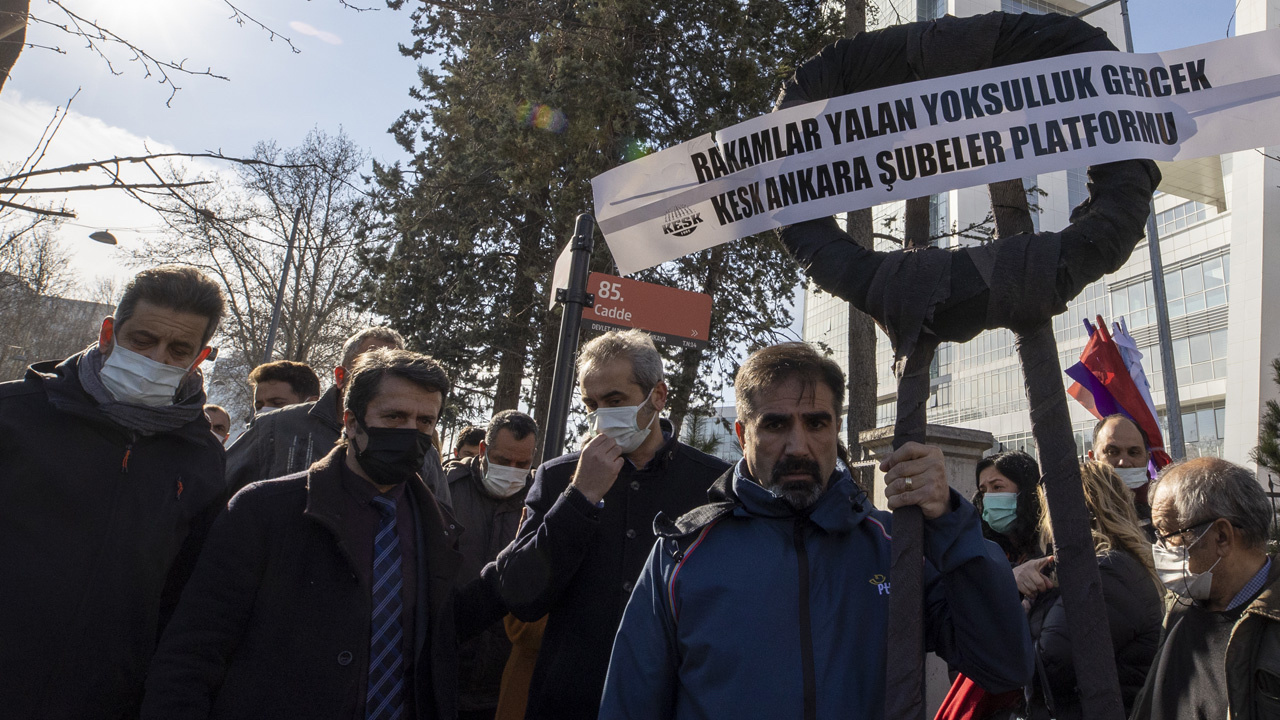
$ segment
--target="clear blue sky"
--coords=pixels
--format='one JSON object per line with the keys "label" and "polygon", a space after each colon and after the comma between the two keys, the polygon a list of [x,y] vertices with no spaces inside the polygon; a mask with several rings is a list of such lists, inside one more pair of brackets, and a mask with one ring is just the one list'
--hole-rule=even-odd
{"label": "clear blue sky", "polygon": [[[28,40],[61,48],[65,55],[34,47],[25,50],[0,98],[0,163],[16,162],[29,146],[20,127],[25,121],[28,134],[37,133],[48,117],[40,114],[80,90],[73,109],[102,123],[74,126],[58,139],[68,150],[100,157],[138,150],[119,140],[122,132],[187,151],[219,150],[232,155],[248,154],[256,141],[273,138],[282,146],[297,145],[313,126],[333,133],[341,126],[355,142],[379,159],[394,160],[404,156],[386,130],[411,102],[407,91],[416,84],[416,63],[398,53],[397,44],[411,42],[408,12],[387,10],[380,0],[363,0],[380,10],[361,13],[342,7],[337,0],[235,0],[238,8],[292,39],[300,54],[251,24],[237,25],[223,0],[64,0],[68,8],[107,27],[161,58],[185,58],[189,67],[209,68],[231,80],[176,75],[181,90],[166,108],[169,91],[151,79],[124,52],[112,52],[119,76],[113,76],[102,59],[67,35],[36,26]],[[1157,51],[1226,38],[1234,5],[1231,0],[1130,0],[1136,50]],[[118,197],[77,200],[81,216],[72,230],[78,244],[89,227],[141,227],[155,221],[125,207],[133,201]],[[96,268],[112,265],[114,255],[100,245],[77,251],[77,261]],[[53,6],[34,0],[31,10],[45,18],[65,23]]]}

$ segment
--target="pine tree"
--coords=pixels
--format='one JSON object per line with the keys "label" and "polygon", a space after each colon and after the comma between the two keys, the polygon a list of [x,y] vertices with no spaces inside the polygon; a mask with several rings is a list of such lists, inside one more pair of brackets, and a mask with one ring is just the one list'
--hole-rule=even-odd
{"label": "pine tree", "polygon": [[[554,259],[570,234],[577,214],[591,209],[590,178],[625,161],[768,111],[782,82],[800,61],[836,37],[839,20],[818,0],[658,0],[541,3],[521,0],[439,3],[426,0],[412,6],[415,42],[404,51],[423,62],[414,105],[392,128],[398,140],[414,157],[407,165],[375,168],[382,222],[367,229],[375,249],[365,256],[368,277],[360,295],[371,309],[387,316],[420,347],[442,359],[469,392],[467,413],[513,408],[524,398],[540,421],[545,410],[558,331],[558,310],[547,310],[548,284]],[[743,351],[773,340],[790,324],[789,297],[800,277],[771,234],[686,257],[638,275],[638,279],[714,294],[711,350],[669,351],[670,414],[677,424],[692,407],[710,405]],[[593,270],[613,272],[604,243],[598,240]]]}
{"label": "pine tree", "polygon": [[[1252,452],[1251,457],[1257,464],[1265,468],[1275,475],[1280,476],[1280,404],[1275,400],[1269,400],[1265,404],[1266,408],[1261,417],[1258,438],[1258,444]],[[1280,387],[1280,358],[1272,360],[1273,382]]]}

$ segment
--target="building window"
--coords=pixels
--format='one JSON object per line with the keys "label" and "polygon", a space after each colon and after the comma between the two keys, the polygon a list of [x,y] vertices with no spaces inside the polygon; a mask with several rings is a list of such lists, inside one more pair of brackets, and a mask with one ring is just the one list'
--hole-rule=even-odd
{"label": "building window", "polygon": [[917,20],[921,21],[928,20],[934,20],[943,17],[947,11],[947,0],[917,0]]}
{"label": "building window", "polygon": [[1151,281],[1145,280],[1120,288],[1111,290],[1111,311],[1117,317],[1124,315],[1128,328],[1135,329],[1156,323],[1154,292]]}
{"label": "building window", "polygon": [[884,427],[893,424],[896,418],[896,400],[891,400],[877,404],[876,417],[877,427]]}
{"label": "building window", "polygon": [[1227,329],[1223,329],[1173,340],[1173,351],[1179,384],[1190,382],[1201,382],[1226,377],[1227,337]]}
{"label": "building window", "polygon": [[[1230,255],[1223,255],[1180,268],[1176,268],[1165,273],[1166,294],[1170,319],[1225,305],[1228,301]],[[1117,316],[1125,316],[1129,327],[1136,329],[1156,322],[1154,291],[1149,279],[1142,282],[1110,290],[1112,311]]]}
{"label": "building window", "polygon": [[1087,174],[1087,170],[1083,168],[1078,169],[1069,169],[1067,172],[1067,184],[1068,204],[1070,209],[1073,210],[1088,199]]}
{"label": "building window", "polygon": [[1207,216],[1207,208],[1204,204],[1194,201],[1189,201],[1157,214],[1156,219],[1157,231],[1162,238],[1179,231],[1195,223],[1205,220]]}
{"label": "building window", "polygon": [[[1225,434],[1225,400],[1182,406],[1181,411],[1186,457],[1191,458],[1208,456],[1222,457]],[[1168,430],[1165,416],[1162,412],[1159,419],[1167,442]]]}
{"label": "building window", "polygon": [[1059,343],[1066,343],[1072,340],[1086,338],[1088,334],[1081,319],[1088,318],[1092,323],[1098,314],[1109,318],[1108,295],[1105,281],[1101,279],[1086,287],[1078,296],[1069,302],[1067,311],[1053,318],[1054,336]]}
{"label": "building window", "polygon": [[1054,4],[1040,0],[1002,0],[1001,5],[1001,11],[1008,13],[1026,13],[1035,14],[1056,13],[1068,15],[1074,14]]}
{"label": "building window", "polygon": [[1229,256],[1222,256],[1178,270],[1165,273],[1166,292],[1170,319],[1176,317],[1227,304],[1228,298],[1229,266]]}
{"label": "building window", "polygon": [[950,236],[951,230],[949,215],[949,193],[944,193],[929,196],[929,212],[930,232],[936,238],[931,244],[936,247],[947,248],[957,244],[957,238]]}

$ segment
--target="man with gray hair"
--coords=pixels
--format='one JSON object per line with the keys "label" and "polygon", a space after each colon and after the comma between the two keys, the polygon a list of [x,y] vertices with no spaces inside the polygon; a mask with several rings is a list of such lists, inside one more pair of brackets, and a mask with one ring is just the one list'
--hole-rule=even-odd
{"label": "man with gray hair", "polygon": [[1150,495],[1156,539],[1153,549],[1156,569],[1166,588],[1178,596],[1167,613],[1160,649],[1134,706],[1134,720],[1178,720],[1209,717],[1272,718],[1280,716],[1280,602],[1275,585],[1280,573],[1267,551],[1268,532],[1273,522],[1272,507],[1251,471],[1224,460],[1204,456],[1166,468]]}
{"label": "man with gray hair", "polygon": [[581,348],[577,365],[581,393],[592,438],[579,451],[542,463],[526,496],[525,518],[515,542],[496,559],[503,599],[517,619],[528,623],[549,616],[529,690],[526,719],[593,720],[598,714],[613,638],[637,577],[655,540],[652,521],[659,512],[676,517],[707,502],[707,488],[729,465],[679,442],[659,417],[668,397],[661,357],[648,335],[636,330],[602,334]]}
{"label": "man with gray hair", "polygon": [[[303,471],[330,452],[340,437],[342,429],[343,388],[356,358],[373,349],[405,349],[405,339],[391,327],[375,326],[358,331],[344,342],[342,362],[334,370],[334,384],[317,400],[298,404],[262,415],[227,450],[227,491],[231,496],[250,483]],[[422,471],[423,479],[439,501],[448,508],[451,504],[439,456],[434,447],[428,452]]]}

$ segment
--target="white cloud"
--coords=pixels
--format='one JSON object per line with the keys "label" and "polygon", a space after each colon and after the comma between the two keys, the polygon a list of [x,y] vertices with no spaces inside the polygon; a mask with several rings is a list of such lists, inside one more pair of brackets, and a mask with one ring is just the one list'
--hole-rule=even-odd
{"label": "white cloud", "polygon": [[[71,265],[81,282],[87,284],[102,275],[124,280],[135,272],[125,265],[127,250],[164,233],[156,213],[122,192],[113,189],[40,196],[43,201],[64,202],[78,216],[64,223],[57,234],[72,255]],[[65,119],[39,167],[46,169],[82,162],[124,156],[176,151],[171,146],[108,124],[100,119],[71,111]],[[0,98],[0,175],[14,169],[30,154],[56,109],[52,104],[24,98],[18,91],[7,89]],[[32,186],[60,186],[103,183],[108,181],[100,172],[66,173],[32,182]],[[106,229],[119,239],[119,246],[102,245],[87,238],[90,232]],[[122,168],[124,177],[138,181],[149,181],[144,167]],[[213,163],[187,162],[192,172],[219,170]]]}
{"label": "white cloud", "polygon": [[289,23],[290,27],[301,34],[311,36],[331,45],[339,45],[343,42],[341,37],[333,33],[319,29],[307,23],[295,20]]}

